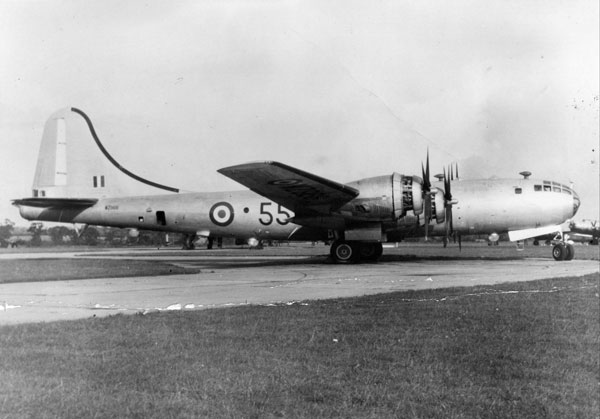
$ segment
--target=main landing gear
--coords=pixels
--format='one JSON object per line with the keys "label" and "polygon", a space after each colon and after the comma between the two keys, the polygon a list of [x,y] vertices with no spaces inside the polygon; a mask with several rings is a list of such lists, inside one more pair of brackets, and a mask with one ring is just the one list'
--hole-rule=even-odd
{"label": "main landing gear", "polygon": [[330,253],[333,260],[338,263],[355,263],[361,261],[366,261],[373,262],[378,260],[382,254],[383,250],[382,244],[377,242],[363,242],[353,241],[335,240],[331,246]]}
{"label": "main landing gear", "polygon": [[195,249],[195,245],[194,243],[197,238],[197,234],[185,234],[182,249],[185,250],[193,250]]}
{"label": "main landing gear", "polygon": [[567,242],[561,241],[554,245],[552,252],[554,259],[558,261],[571,260],[573,259],[575,252],[574,246]]}

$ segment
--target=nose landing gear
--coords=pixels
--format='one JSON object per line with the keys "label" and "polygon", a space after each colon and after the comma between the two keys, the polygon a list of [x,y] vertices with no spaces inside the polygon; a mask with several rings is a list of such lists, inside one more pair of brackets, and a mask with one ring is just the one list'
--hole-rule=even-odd
{"label": "nose landing gear", "polygon": [[568,237],[561,232],[559,232],[554,239],[555,243],[552,250],[552,254],[555,260],[560,261],[571,260],[574,258],[575,250],[573,244],[567,241]]}
{"label": "nose landing gear", "polygon": [[571,260],[573,259],[575,252],[574,246],[572,244],[562,241],[554,245],[552,252],[554,259],[558,261]]}

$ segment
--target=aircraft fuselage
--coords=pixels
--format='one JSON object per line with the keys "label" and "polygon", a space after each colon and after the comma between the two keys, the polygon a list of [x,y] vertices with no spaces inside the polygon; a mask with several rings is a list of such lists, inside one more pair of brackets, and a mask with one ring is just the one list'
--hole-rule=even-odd
{"label": "aircraft fuselage", "polygon": [[[294,212],[251,191],[233,191],[229,192],[189,193],[101,199],[93,206],[83,209],[43,208],[20,206],[21,215],[29,220],[84,224],[174,232],[189,234],[199,233],[203,236],[249,238],[280,240],[297,239],[301,236],[308,240],[320,240],[327,237],[327,232],[312,229],[310,233],[303,227],[290,221]],[[453,195],[457,202],[453,207],[453,230],[460,234],[486,234],[559,223],[568,218],[578,204],[576,196],[568,187],[556,184],[544,191],[544,181],[532,179],[500,179],[496,180],[461,180],[453,183]],[[384,231],[397,231],[412,235],[423,225],[423,216],[417,216],[410,212],[396,220],[390,212],[388,220],[381,220]],[[445,235],[445,224],[432,219],[429,225],[430,235]],[[330,214],[342,230],[349,221],[342,212]],[[366,197],[359,196],[345,206],[352,207],[354,201],[363,203]],[[442,183],[433,183],[432,190],[440,188],[437,193],[441,193]]]}

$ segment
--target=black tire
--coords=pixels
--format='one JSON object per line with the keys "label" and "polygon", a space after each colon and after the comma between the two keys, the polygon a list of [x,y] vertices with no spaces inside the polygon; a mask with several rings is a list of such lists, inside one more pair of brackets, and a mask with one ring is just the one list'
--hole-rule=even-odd
{"label": "black tire", "polygon": [[368,242],[370,243],[360,243],[359,250],[359,256],[360,260],[371,261],[377,261],[381,256],[383,252],[383,247],[381,243],[374,243]]}
{"label": "black tire", "polygon": [[564,261],[565,260],[569,261],[572,260],[574,258],[575,252],[574,246],[571,244],[567,243],[565,247],[566,249],[566,253]]}
{"label": "black tire", "polygon": [[567,255],[567,250],[565,244],[561,242],[557,244],[553,247],[552,254],[555,260],[560,261],[564,261]]}
{"label": "black tire", "polygon": [[351,243],[340,240],[336,240],[331,244],[330,254],[333,259],[336,263],[351,263],[355,262],[358,253],[356,247],[351,244]]}

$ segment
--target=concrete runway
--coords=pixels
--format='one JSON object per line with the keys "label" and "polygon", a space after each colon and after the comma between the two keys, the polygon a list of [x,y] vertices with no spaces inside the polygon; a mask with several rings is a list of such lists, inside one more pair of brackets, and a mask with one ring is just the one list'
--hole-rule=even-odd
{"label": "concrete runway", "polygon": [[91,279],[43,282],[0,284],[0,325],[47,321],[67,320],[122,313],[127,314],[174,310],[190,310],[251,304],[290,304],[304,300],[356,296],[404,290],[492,284],[568,276],[577,276],[598,272],[598,260],[575,260],[568,262],[557,262],[548,258],[502,259],[498,260],[461,258],[389,260],[375,264],[337,265],[326,263],[324,257],[312,256],[222,255],[157,251],[131,252],[120,251],[114,252],[93,253],[3,254],[0,259],[49,258],[104,258],[109,264],[111,259],[162,260],[172,264],[200,268],[201,272],[197,274],[144,277]]}

